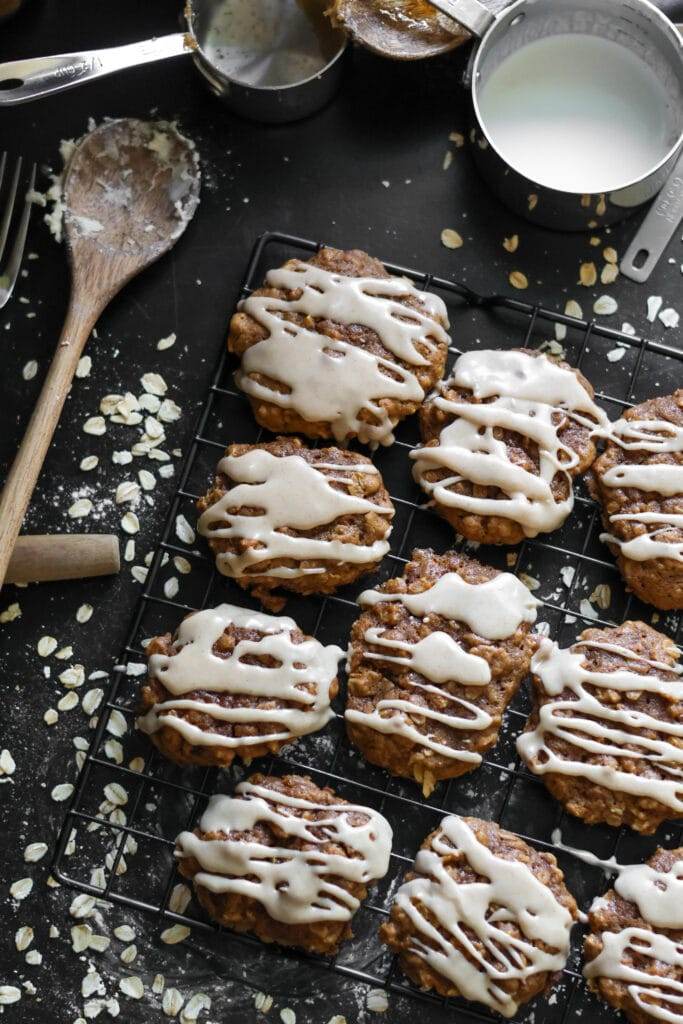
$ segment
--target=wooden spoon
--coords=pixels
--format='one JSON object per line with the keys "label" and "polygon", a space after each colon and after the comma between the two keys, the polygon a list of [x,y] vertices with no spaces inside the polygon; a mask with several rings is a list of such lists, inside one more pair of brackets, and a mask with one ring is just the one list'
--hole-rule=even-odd
{"label": "wooden spoon", "polygon": [[98,318],[109,302],[129,280],[170,250],[185,229],[198,204],[200,176],[197,154],[192,143],[168,123],[121,119],[106,122],[80,140],[66,168],[63,183],[64,223],[72,274],[71,296],[62,333],[42,390],[0,498],[0,586],[4,580],[16,538],[86,342]]}

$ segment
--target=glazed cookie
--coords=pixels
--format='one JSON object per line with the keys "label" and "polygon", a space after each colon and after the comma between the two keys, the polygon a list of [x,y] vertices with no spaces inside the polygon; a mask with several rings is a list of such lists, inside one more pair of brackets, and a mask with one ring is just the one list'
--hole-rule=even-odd
{"label": "glazed cookie", "polygon": [[590,934],[586,937],[584,949],[586,961],[584,972],[590,988],[613,1008],[621,1011],[632,1024],[683,1024],[683,848],[668,850],[659,848],[646,864],[621,867],[613,888],[593,902],[589,914]]}
{"label": "glazed cookie", "polygon": [[683,609],[683,389],[673,394],[652,399],[626,412],[622,419],[613,424],[609,441],[604,452],[593,465],[589,483],[592,494],[601,503],[603,521],[606,532],[600,536],[616,557],[619,568],[629,589],[640,599],[664,610]]}
{"label": "glazed cookie", "polygon": [[560,527],[573,508],[572,478],[588,468],[597,454],[591,435],[608,427],[606,414],[594,403],[592,386],[578,371],[532,350],[484,350],[465,353],[456,361],[452,373],[423,406],[420,416],[423,445],[412,452],[414,478],[429,496],[436,508],[459,534],[473,541],[490,544],[513,544]]}
{"label": "glazed cookie", "polygon": [[236,787],[235,796],[213,795],[196,831],[180,833],[175,843],[180,873],[193,882],[197,898],[212,919],[236,931],[252,933],[263,941],[302,948],[310,952],[332,955],[342,940],[351,936],[351,920],[367,893],[367,887],[387,874],[393,832],[383,816],[368,807],[349,804],[328,788],[319,788],[306,776],[287,775],[282,778],[256,775]]}
{"label": "glazed cookie", "polygon": [[397,953],[404,973],[421,989],[431,989],[444,996],[459,996],[484,1005],[506,1017],[513,1017],[521,1004],[550,989],[565,964],[569,950],[571,928],[578,915],[575,901],[565,887],[563,875],[551,854],[539,852],[495,823],[452,815],[444,818],[440,826],[427,837],[393,904],[389,921],[380,928],[381,939]]}
{"label": "glazed cookie", "polygon": [[267,274],[264,286],[242,301],[231,321],[228,348],[242,360],[235,381],[250,399],[257,422],[273,432],[300,433],[313,438],[334,438],[340,443],[355,438],[370,444],[391,444],[395,424],[416,410],[443,373],[449,343],[447,310],[441,298],[418,290],[408,278],[390,276],[381,263],[358,250],[344,251],[325,247],[308,262],[293,259]]}
{"label": "glazed cookie", "polygon": [[297,438],[278,437],[275,441],[260,445],[231,445],[219,464],[213,488],[197,503],[201,513],[198,528],[213,549],[219,571],[266,601],[271,590],[281,587],[301,594],[330,593],[375,568],[390,548],[388,541],[394,509],[379,472],[364,455],[336,448],[309,449]]}
{"label": "glazed cookie", "polygon": [[543,777],[546,785],[567,811],[589,823],[603,822],[616,826],[627,824],[640,833],[652,834],[665,819],[683,818],[683,669],[677,665],[679,651],[670,639],[641,622],[626,622],[618,627],[586,630],[572,647],[564,649],[544,638],[531,662],[536,704],[525,731],[517,740],[517,750],[531,771]]}
{"label": "glazed cookie", "polygon": [[348,660],[348,695],[345,716],[349,737],[369,761],[389,770],[392,774],[416,780],[427,797],[439,780],[456,777],[479,766],[483,753],[496,742],[503,712],[526,674],[535,643],[528,630],[536,617],[536,601],[517,577],[492,569],[467,556],[450,552],[439,556],[430,550],[415,550],[402,578],[390,579],[374,590],[365,591],[358,600],[364,610],[352,629]]}
{"label": "glazed cookie", "polygon": [[170,633],[153,639],[148,646],[148,677],[141,694],[140,716],[136,722],[163,754],[176,763],[229,766],[236,756],[249,763],[253,758],[276,752],[297,737],[321,730],[334,715],[329,703],[337,694],[337,665],[344,652],[336,646],[324,646],[301,632],[291,618],[276,617],[226,604],[187,615],[173,638]]}

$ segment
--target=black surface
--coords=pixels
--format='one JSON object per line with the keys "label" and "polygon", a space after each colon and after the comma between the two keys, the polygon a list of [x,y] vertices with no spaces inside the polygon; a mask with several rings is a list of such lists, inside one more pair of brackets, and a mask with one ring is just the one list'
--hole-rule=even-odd
{"label": "black surface", "polygon": [[[383,258],[463,281],[483,292],[506,290],[509,270],[523,269],[531,284],[522,297],[562,308],[567,297],[577,297],[587,314],[597,294],[614,294],[621,307],[609,324],[626,320],[655,339],[678,344],[678,332],[645,323],[646,296],[660,293],[668,306],[680,304],[680,234],[647,286],[623,282],[590,290],[577,287],[579,263],[601,253],[582,236],[561,236],[530,227],[509,215],[477,180],[465,149],[456,151],[449,171],[441,170],[450,130],[465,131],[464,97],[458,84],[463,58],[458,55],[426,65],[398,66],[355,52],[340,97],[316,117],[296,125],[268,128],[235,119],[210,95],[187,58],[123,74],[46,101],[0,113],[0,146],[56,167],[59,139],[82,134],[88,118],[119,115],[175,117],[196,141],[204,161],[205,184],[200,211],[175,251],[126,290],[106,313],[88,350],[94,361],[91,377],[76,381],[26,522],[27,531],[116,530],[121,511],[108,502],[116,485],[139,467],[112,466],[110,453],[133,443],[131,428],[110,428],[103,439],[82,434],[81,425],[108,392],[140,391],[139,375],[157,369],[169,383],[169,394],[184,408],[181,421],[168,427],[169,447],[186,450],[249,250],[257,235],[269,227],[372,251]],[[61,714],[58,725],[46,728],[41,716],[65,692],[55,679],[63,665],[51,657],[52,679],[44,679],[35,643],[45,633],[74,646],[74,660],[92,669],[108,669],[122,644],[139,588],[126,565],[117,579],[3,590],[0,608],[19,600],[22,619],[0,626],[2,707],[0,746],[12,750],[18,770],[0,792],[3,818],[1,984],[31,979],[38,992],[5,1009],[5,1020],[70,1022],[82,1012],[81,982],[89,959],[100,972],[111,996],[124,974],[141,974],[148,990],[158,971],[187,997],[200,990],[213,996],[213,1008],[201,1020],[259,1020],[249,987],[226,980],[239,965],[227,961],[219,940],[196,933],[182,946],[167,947],[157,940],[161,928],[147,917],[114,908],[91,924],[102,935],[125,921],[135,927],[139,959],[128,968],[117,960],[124,944],[114,939],[107,953],[76,956],[69,946],[71,891],[45,888],[49,856],[36,865],[25,865],[21,854],[27,842],[53,842],[65,808],[48,797],[54,784],[75,779],[73,736],[89,737],[87,717],[78,709]],[[64,256],[36,216],[31,227],[28,250],[38,254],[11,305],[0,313],[3,395],[0,455],[6,467],[16,449],[60,328],[69,286]],[[23,14],[0,28],[0,59],[126,42],[175,29],[179,12],[173,3],[100,2],[95,4],[29,1]],[[285,958],[267,988],[277,1001],[268,1018],[277,1020],[280,1008],[293,1007],[298,1021],[324,1024],[335,1014],[345,1014],[349,1022],[367,1018],[364,987]],[[137,561],[156,544],[175,482],[159,481],[154,507],[142,512]],[[97,519],[71,521],[65,512],[82,484],[96,485]],[[25,923],[34,927],[43,965],[27,966],[14,948],[14,930]],[[456,345],[487,339],[487,322],[465,311],[453,319]],[[157,996],[136,1002],[121,996],[121,1021],[162,1021]],[[591,358],[595,372],[609,368],[616,389],[629,379],[629,361],[606,365],[604,348],[596,347]],[[669,389],[680,380],[665,360],[653,363],[647,387]],[[392,994],[387,1020],[401,1024],[423,1008]],[[35,887],[23,904],[9,905],[7,885],[28,874]],[[636,226],[633,219],[600,237],[622,253]],[[443,227],[455,227],[466,240],[462,250],[446,251],[438,240]],[[75,624],[75,610],[85,600],[96,606],[89,624]],[[77,464],[89,452],[102,459],[95,473],[81,474]],[[174,330],[179,337],[174,348],[158,354],[155,341]],[[20,369],[32,357],[40,362],[37,378],[25,383]],[[520,248],[512,257],[503,250],[502,238],[517,232]],[[230,415],[222,423],[223,439],[232,440]],[[429,1020],[454,1019],[434,1007]],[[48,939],[50,923],[60,928],[60,938]],[[541,563],[538,574],[557,570]]]}

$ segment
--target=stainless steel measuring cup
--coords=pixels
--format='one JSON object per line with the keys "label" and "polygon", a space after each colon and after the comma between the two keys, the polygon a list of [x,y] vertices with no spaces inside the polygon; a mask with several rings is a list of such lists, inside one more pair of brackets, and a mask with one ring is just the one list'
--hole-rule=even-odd
{"label": "stainless steel measuring cup", "polygon": [[[268,123],[281,123],[306,117],[322,107],[335,93],[340,82],[347,38],[344,32],[333,26],[324,15],[325,0],[240,0],[187,0],[184,14],[187,30],[128,45],[10,62],[0,65],[0,107],[12,105],[54,94],[123,69],[190,53],[212,91],[235,112],[243,116]],[[234,69],[228,74],[219,47],[211,41],[217,18],[229,4],[231,9],[242,8],[257,30],[263,29],[263,18],[270,35],[258,60],[246,53],[237,57]],[[276,69],[282,65],[283,55],[287,56],[293,69],[298,56],[303,73],[290,81],[278,81]],[[303,46],[310,47],[312,40],[319,46],[320,66],[311,67],[311,61],[304,63]]]}
{"label": "stainless steel measuring cup", "polygon": [[[509,207],[533,222],[560,229],[583,230],[614,222],[655,196],[667,180],[683,148],[683,52],[680,35],[670,20],[648,0],[517,0],[496,16],[477,0],[430,0],[431,4],[460,23],[480,40],[469,63],[466,81],[470,88],[474,135],[473,153],[483,177]],[[520,164],[505,158],[500,150],[500,142],[482,112],[480,99],[488,81],[504,60],[536,41],[578,33],[619,44],[651,69],[659,83],[664,98],[660,111],[666,143],[655,161],[634,179],[610,181],[588,192],[534,177],[534,152]]]}

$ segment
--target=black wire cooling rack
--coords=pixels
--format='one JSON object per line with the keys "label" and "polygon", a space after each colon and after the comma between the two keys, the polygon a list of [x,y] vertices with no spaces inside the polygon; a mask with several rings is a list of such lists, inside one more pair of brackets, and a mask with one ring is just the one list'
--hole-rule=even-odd
{"label": "black wire cooling rack", "polygon": [[[219,361],[136,610],[58,839],[53,870],[57,879],[92,896],[154,913],[160,919],[201,929],[215,929],[194,901],[184,907],[173,888],[180,880],[173,863],[173,840],[180,830],[193,827],[211,793],[230,790],[247,771],[182,768],[166,762],[132,726],[146,638],[175,629],[186,612],[227,601],[250,605],[252,600],[216,571],[205,547],[177,526],[179,515],[194,528],[196,498],[205,491],[222,450],[232,442],[252,443],[262,437],[245,398],[234,389],[230,359],[224,352]],[[540,849],[554,850],[552,832],[561,827],[565,843],[628,862],[645,860],[657,845],[680,845],[682,827],[664,827],[647,839],[627,831],[586,825],[564,814],[542,784],[520,764],[513,745],[530,709],[524,687],[508,709],[497,745],[476,772],[438,787],[429,799],[422,799],[416,786],[367,764],[349,745],[343,732],[343,684],[335,718],[322,734],[305,737],[273,759],[260,761],[252,769],[271,772],[306,771],[320,784],[330,784],[341,796],[379,809],[392,823],[395,843],[388,875],[376,888],[353,920],[354,936],[332,960],[271,948],[262,953],[256,940],[224,932],[225,947],[241,980],[265,989],[276,961],[311,959],[357,981],[453,1008],[452,1020],[498,1020],[470,1004],[423,993],[409,985],[376,932],[422,840],[446,811],[495,819]],[[672,389],[681,381],[683,351],[508,297],[478,295],[463,285],[387,263],[389,272],[408,275],[420,288],[441,294],[448,306],[456,347],[451,349],[449,365],[460,351],[477,347],[545,347],[559,339],[568,360],[594,382],[598,401],[613,419],[626,407]],[[601,528],[598,509],[578,484],[574,512],[560,530],[510,549],[482,548],[476,553],[483,561],[521,574],[543,603],[539,625],[565,647],[588,625],[611,625],[629,617],[644,619],[680,642],[682,615],[657,613],[626,593],[610,555],[597,538]],[[307,634],[344,646],[358,610],[354,599],[361,590],[400,572],[414,547],[453,548],[454,535],[446,523],[422,505],[423,497],[412,480],[407,452],[418,440],[414,418],[398,427],[396,443],[373,456],[397,507],[390,552],[375,575],[330,597],[289,598],[286,610]],[[581,936],[577,927],[568,965],[553,993],[523,1008],[516,1020],[558,1024],[577,1018],[593,1019],[599,1009],[581,979]],[[292,256],[309,257],[320,245],[289,235],[269,232],[256,241],[239,296],[244,297],[259,285],[266,270]],[[607,886],[602,873],[559,851],[568,885],[583,908]],[[259,947],[256,965],[250,974],[248,948]],[[177,597],[167,583],[172,574],[182,582]]]}

